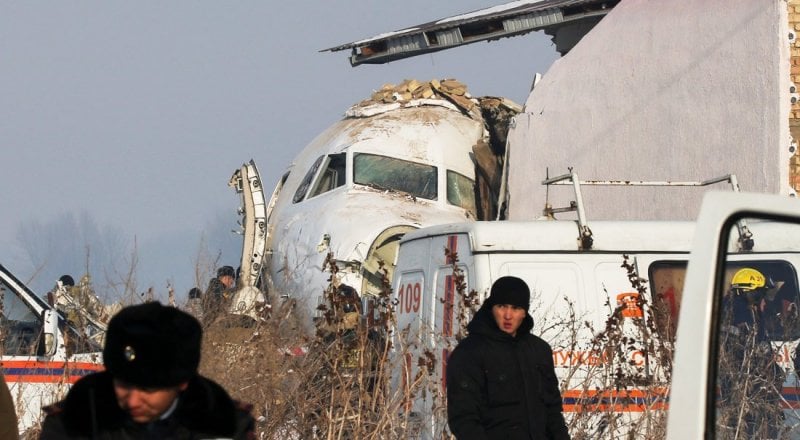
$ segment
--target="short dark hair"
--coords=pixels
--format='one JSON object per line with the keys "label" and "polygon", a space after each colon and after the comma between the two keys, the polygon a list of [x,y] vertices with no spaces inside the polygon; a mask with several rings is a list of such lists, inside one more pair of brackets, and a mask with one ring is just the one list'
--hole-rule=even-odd
{"label": "short dark hair", "polygon": [[60,277],[59,280],[62,284],[64,286],[74,286],[75,284],[74,280],[70,275],[66,274]]}
{"label": "short dark hair", "polygon": [[231,266],[221,266],[217,271],[217,277],[220,278],[224,276],[230,276],[234,278],[236,274],[234,270]]}

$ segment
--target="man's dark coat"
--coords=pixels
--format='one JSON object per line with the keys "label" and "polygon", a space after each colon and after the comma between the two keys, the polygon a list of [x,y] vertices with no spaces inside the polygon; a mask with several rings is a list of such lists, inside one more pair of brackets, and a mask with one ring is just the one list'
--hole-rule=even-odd
{"label": "man's dark coat", "polygon": [[216,438],[245,439],[253,438],[253,420],[248,406],[233,401],[222,387],[208,379],[198,376],[191,379],[187,388],[181,393],[178,405],[174,412],[164,420],[146,424],[134,423],[118,405],[114,394],[112,377],[106,371],[89,375],[78,381],[70,390],[66,399],[45,409],[47,415],[43,424],[40,440],[74,439],[203,439]]}
{"label": "man's dark coat", "polygon": [[491,312],[491,304],[485,303],[468,325],[469,336],[459,343],[447,361],[447,382],[448,420],[451,431],[460,440],[498,439],[519,440],[570,439],[562,413],[562,402],[555,373],[551,347],[544,340],[529,333],[533,326],[533,319],[527,314],[515,337],[503,332],[497,325]]}

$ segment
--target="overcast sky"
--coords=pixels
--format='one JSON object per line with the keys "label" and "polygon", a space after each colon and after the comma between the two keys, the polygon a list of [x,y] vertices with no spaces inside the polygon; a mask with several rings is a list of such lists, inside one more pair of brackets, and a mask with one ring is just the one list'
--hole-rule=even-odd
{"label": "overcast sky", "polygon": [[[487,0],[440,0],[300,2],[205,1],[133,2],[111,1],[47,1],[3,2],[0,6],[0,144],[2,151],[0,237],[0,263],[28,282],[38,294],[46,292],[63,272],[79,277],[86,267],[85,248],[71,255],[56,251],[66,246],[89,248],[90,267],[98,267],[116,251],[128,263],[135,244],[137,288],[164,292],[169,281],[180,295],[208,279],[195,280],[199,252],[223,264],[238,265],[241,238],[229,231],[236,227],[238,196],[226,185],[233,171],[251,158],[257,162],[269,193],[289,162],[312,138],[341,117],[345,110],[385,83],[398,83],[406,79],[455,78],[465,83],[473,95],[505,96],[523,105],[535,72],[545,72],[557,55],[548,37],[540,33],[460,48],[378,66],[350,67],[347,52],[318,52],[325,48],[500,3]],[[100,252],[99,245],[79,242],[85,237],[57,227],[73,219],[79,231],[89,223],[112,249]]]}

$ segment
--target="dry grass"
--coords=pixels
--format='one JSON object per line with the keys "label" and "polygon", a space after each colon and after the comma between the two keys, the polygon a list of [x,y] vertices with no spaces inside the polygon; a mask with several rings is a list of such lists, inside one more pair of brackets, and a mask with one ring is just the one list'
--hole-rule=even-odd
{"label": "dry grass", "polygon": [[281,319],[269,319],[246,326],[239,320],[218,319],[206,326],[201,373],[221,383],[235,398],[253,404],[259,439],[382,439],[415,437],[404,403],[411,395],[392,395],[389,386],[392,373],[397,370],[390,359],[391,345],[387,336],[393,319],[388,287],[384,295],[374,299],[377,319],[368,324],[362,316],[355,328],[342,311],[346,299],[341,295],[339,286],[331,285],[325,293],[327,301],[320,309],[321,319],[316,320],[315,335],[308,335],[301,316],[282,314]]}
{"label": "dry grass", "polygon": [[[413,343],[406,345],[403,337],[386,339],[395,321],[387,282],[383,297],[378,299],[382,318],[370,328],[363,323],[352,331],[343,331],[337,286],[329,286],[315,336],[305,336],[303,326],[292,314],[289,320],[266,320],[252,327],[241,328],[218,321],[207,327],[202,372],[223,384],[236,398],[254,404],[260,438],[271,439],[375,439],[418,438],[418,427],[407,403],[422,394],[433,397],[433,412],[439,416],[439,426],[446,426],[446,403],[439,389],[438,378],[433,374],[435,363],[432,353],[415,349]],[[610,316],[604,329],[593,331],[592,351],[604,354],[605,361],[594,365],[576,365],[561,379],[562,390],[586,390],[578,402],[584,409],[567,417],[573,439],[620,438],[664,438],[667,414],[657,407],[665,403],[664,392],[668,391],[671,360],[671,334],[654,318],[656,306],[647,304],[643,280],[631,272],[631,284],[642,293],[638,305],[649,318],[634,320],[634,335],[631,331],[630,320],[623,320],[621,307],[610,306]],[[457,265],[457,255],[450,255],[457,289],[455,337],[464,338],[466,325],[479,304],[477,292],[467,292],[463,276]],[[547,333],[574,349],[581,343],[583,320],[572,312],[545,323]],[[633,387],[643,392],[651,403],[632,416],[616,410],[629,403],[618,391]],[[405,366],[396,363],[409,353],[416,372],[405,387],[392,386],[392,376],[406,373]],[[634,343],[650,362],[647,368],[631,365],[628,355]],[[304,356],[285,355],[287,348],[303,346],[309,351]],[[435,437],[449,438],[446,430]],[[604,399],[604,394],[616,396]]]}
{"label": "dry grass", "polygon": [[[324,293],[326,301],[320,310],[314,334],[308,334],[307,317],[291,313],[291,306],[270,318],[255,322],[221,315],[203,325],[205,331],[201,373],[223,385],[235,399],[253,404],[258,439],[378,439],[419,438],[419,421],[411,412],[409,402],[424,394],[433,399],[433,410],[443,428],[446,424],[446,405],[435,370],[433,353],[422,351],[391,332],[396,322],[389,283],[385,278],[383,294],[373,299],[377,318],[368,322],[362,318],[354,329],[347,322],[339,286],[332,284]],[[639,294],[636,306],[644,312],[641,318],[623,318],[623,307],[609,301],[609,317],[603,329],[588,329],[593,339],[587,342],[587,318],[575,314],[573,305],[567,300],[561,312],[537,323],[535,331],[554,343],[554,348],[575,352],[587,347],[604,361],[571,365],[560,377],[562,390],[584,390],[575,403],[583,408],[566,415],[572,439],[665,438],[666,423],[665,405],[670,383],[674,326],[658,303],[649,303],[646,283],[625,260],[622,266],[627,272],[632,286]],[[724,437],[739,438],[744,423],[756,423],[752,430],[762,432],[781,420],[753,417],[774,406],[774,392],[760,401],[745,386],[734,389],[729,400],[722,401],[718,420]],[[467,292],[463,274],[457,266],[457,255],[449,255],[456,284],[456,340],[465,336],[465,327],[479,303],[476,291]],[[735,377],[742,367],[759,369],[755,363],[729,362],[722,352],[718,375]],[[397,386],[397,375],[408,373],[407,364],[396,361],[409,356],[415,368],[404,386]],[[637,390],[640,404],[635,412],[619,412],[622,407],[636,405],[638,400],[624,394],[631,389]],[[633,364],[630,359],[631,350],[641,351],[644,363]],[[780,390],[779,380],[750,386]],[[336,266],[329,263],[332,279],[336,280]],[[435,438],[449,438],[446,429]],[[748,353],[753,353],[757,346],[750,343]],[[730,436],[724,434],[727,425],[733,430]],[[183,307],[196,312],[192,303]]]}

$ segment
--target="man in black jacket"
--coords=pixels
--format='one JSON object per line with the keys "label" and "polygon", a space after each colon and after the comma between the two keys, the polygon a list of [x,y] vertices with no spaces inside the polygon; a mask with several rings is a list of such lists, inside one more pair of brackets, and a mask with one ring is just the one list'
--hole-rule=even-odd
{"label": "man in black jacket", "polygon": [[555,373],[551,347],[543,340],[531,334],[534,319],[528,314],[530,291],[525,282],[517,277],[507,276],[498,279],[492,286],[490,296],[484,303],[467,327],[470,334],[454,350],[447,363],[447,385],[448,421],[451,430],[458,440],[489,439],[530,440],[550,439],[568,440],[569,436],[562,413],[562,402]]}
{"label": "man in black jacket", "polygon": [[215,438],[250,439],[254,437],[250,407],[233,401],[221,386],[197,373],[200,359],[202,332],[199,322],[192,316],[175,308],[154,302],[124,308],[109,321],[103,355],[106,371],[89,375],[76,382],[64,400],[44,409],[47,415],[42,426],[41,439],[206,439]]}

